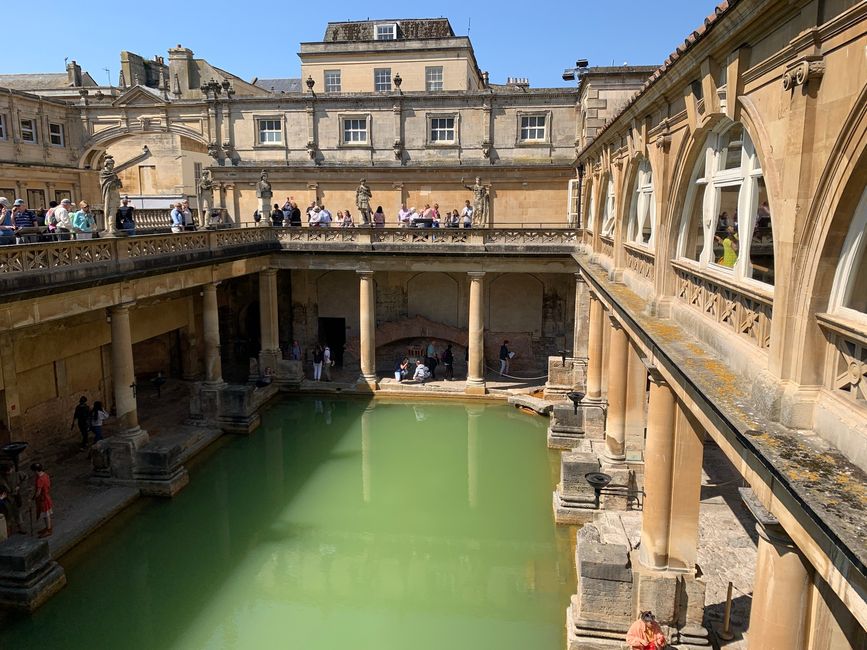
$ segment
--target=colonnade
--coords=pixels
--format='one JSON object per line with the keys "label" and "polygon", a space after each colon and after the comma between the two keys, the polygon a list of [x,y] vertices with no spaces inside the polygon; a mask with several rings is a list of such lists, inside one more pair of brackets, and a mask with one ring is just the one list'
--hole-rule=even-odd
{"label": "colonnade", "polygon": [[[699,516],[704,430],[663,374],[648,360],[643,358],[641,345],[630,339],[627,329],[592,290],[579,282],[578,292],[590,292],[587,343],[586,402],[608,410],[604,431],[604,450],[598,456],[604,472],[626,467],[630,441],[643,434],[644,469],[642,522],[637,571],[661,577],[695,574],[699,532]],[[758,535],[757,560],[749,632],[750,647],[774,649],[804,647],[808,641],[813,579],[813,570],[777,520],[745,489],[745,501],[756,518]]]}

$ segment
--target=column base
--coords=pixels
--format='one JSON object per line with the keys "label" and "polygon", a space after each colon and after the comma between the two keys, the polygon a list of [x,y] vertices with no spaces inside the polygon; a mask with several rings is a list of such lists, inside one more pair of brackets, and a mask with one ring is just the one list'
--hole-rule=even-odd
{"label": "column base", "polygon": [[97,443],[91,456],[94,480],[103,484],[120,485],[139,489],[143,495],[166,497],[172,497],[189,483],[189,474],[180,461],[181,450],[179,446],[167,447],[156,441],[148,441],[147,433],[143,430],[139,429],[131,433],[118,435]]}
{"label": "column base", "polygon": [[553,503],[555,522],[559,524],[584,524],[590,522],[599,508],[594,489],[586,481],[586,474],[599,471],[599,464],[595,455],[587,452],[572,451],[561,454],[561,479],[553,496]]}
{"label": "column base", "polygon": [[576,650],[622,648],[626,632],[642,610],[650,610],[654,612],[669,644],[687,648],[710,647],[709,632],[701,625],[704,611],[705,584],[699,572],[680,574],[648,570],[640,565],[636,551],[628,552],[626,545],[603,542],[597,528],[591,524],[585,526],[579,531],[576,549],[576,566],[578,577],[578,588],[567,611],[567,649]]}
{"label": "column base", "polygon": [[585,437],[584,424],[584,411],[579,409],[576,415],[574,407],[570,404],[565,405],[557,404],[552,408],[547,435],[547,442],[548,448],[553,449],[571,450],[578,446]]}
{"label": "column base", "polygon": [[17,535],[0,544],[0,607],[29,612],[33,612],[64,586],[66,582],[65,570],[50,557],[49,545],[47,541],[22,535]]}
{"label": "column base", "polygon": [[378,379],[375,375],[360,375],[356,381],[356,388],[362,391],[367,391],[374,392],[379,390]]}
{"label": "column base", "polygon": [[468,378],[466,382],[465,394],[478,396],[487,394],[486,383],[484,379],[470,379]]}

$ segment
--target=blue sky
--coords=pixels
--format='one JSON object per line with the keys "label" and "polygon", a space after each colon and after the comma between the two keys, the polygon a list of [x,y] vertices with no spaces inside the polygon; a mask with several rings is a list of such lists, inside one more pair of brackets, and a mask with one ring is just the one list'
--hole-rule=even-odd
{"label": "blue sky", "polygon": [[[150,58],[179,43],[194,50],[195,55],[248,80],[253,77],[300,77],[300,64],[297,55],[299,42],[321,40],[327,21],[446,16],[457,35],[470,35],[480,68],[489,71],[492,83],[503,83],[508,76],[528,77],[532,87],[569,85],[560,78],[564,68],[573,66],[576,59],[588,58],[591,65],[657,65],[713,10],[715,2],[704,0],[666,0],[662,3],[645,0],[592,0],[514,2],[440,0],[422,11],[420,3],[382,1],[368,5],[340,0],[310,3],[251,0],[244,2],[221,0],[140,3],[132,1],[72,3],[68,1],[44,0],[36,5],[23,1],[5,3],[4,24],[26,30],[21,39],[8,37],[0,55],[0,73],[63,71],[65,57],[76,60],[100,83],[107,83],[107,67],[113,83],[117,84],[120,50],[128,50]],[[33,29],[33,11],[52,17],[50,30]]]}

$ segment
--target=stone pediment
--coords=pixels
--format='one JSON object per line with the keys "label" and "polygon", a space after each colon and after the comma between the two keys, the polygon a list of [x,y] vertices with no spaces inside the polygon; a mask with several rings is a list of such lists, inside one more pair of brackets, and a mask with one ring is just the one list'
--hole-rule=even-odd
{"label": "stone pediment", "polygon": [[130,88],[115,99],[112,103],[115,106],[162,106],[168,102],[152,89],[139,85]]}

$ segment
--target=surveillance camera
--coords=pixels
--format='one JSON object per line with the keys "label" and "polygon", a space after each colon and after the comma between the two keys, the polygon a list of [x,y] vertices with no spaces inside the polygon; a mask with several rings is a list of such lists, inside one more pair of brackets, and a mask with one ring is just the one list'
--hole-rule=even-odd
{"label": "surveillance camera", "polygon": [[574,70],[565,70],[562,75],[562,79],[565,81],[574,81],[575,79],[575,74]]}
{"label": "surveillance camera", "polygon": [[589,63],[587,59],[580,59],[576,61],[576,67],[580,68],[584,68],[588,67]]}

